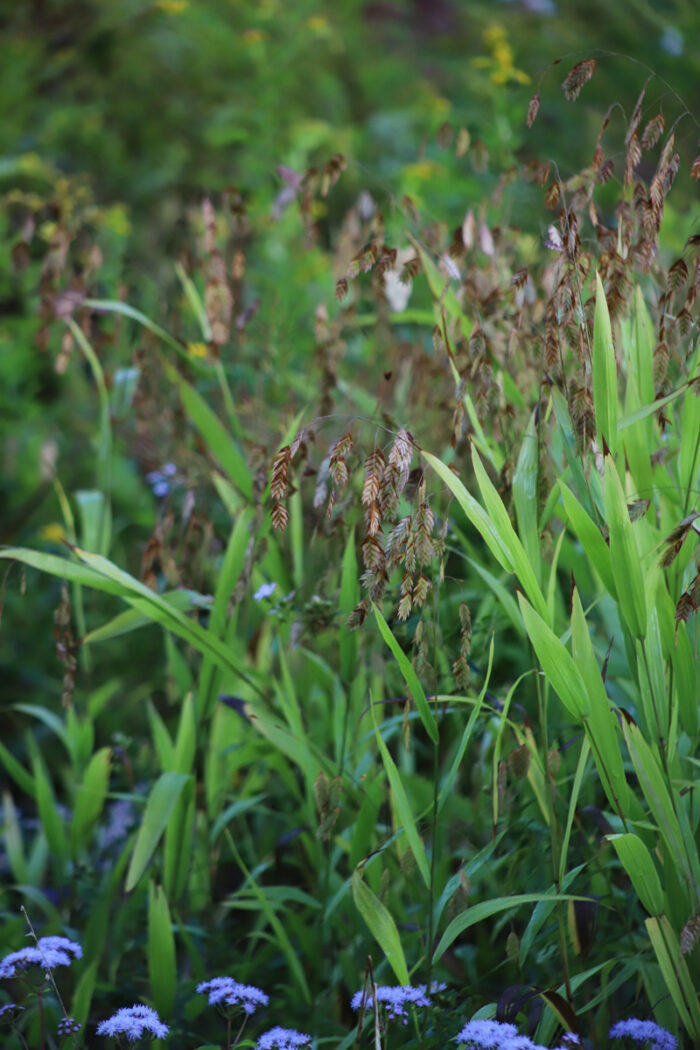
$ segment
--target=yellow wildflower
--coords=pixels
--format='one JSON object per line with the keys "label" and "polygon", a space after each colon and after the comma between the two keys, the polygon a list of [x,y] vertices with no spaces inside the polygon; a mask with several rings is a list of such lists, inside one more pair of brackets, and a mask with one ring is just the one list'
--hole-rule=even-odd
{"label": "yellow wildflower", "polygon": [[260,43],[264,41],[268,38],[268,33],[262,29],[252,28],[245,31],[242,35],[242,40],[247,44],[252,45]]}
{"label": "yellow wildflower", "polygon": [[189,5],[189,0],[157,0],[156,7],[166,13],[174,15],[181,14]]}
{"label": "yellow wildflower", "polygon": [[62,524],[58,522],[51,522],[41,527],[39,531],[39,537],[44,540],[59,543],[66,538],[66,533]]}
{"label": "yellow wildflower", "polygon": [[199,341],[201,342],[189,342],[187,345],[187,350],[189,355],[194,358],[206,359],[208,354],[206,343]]}

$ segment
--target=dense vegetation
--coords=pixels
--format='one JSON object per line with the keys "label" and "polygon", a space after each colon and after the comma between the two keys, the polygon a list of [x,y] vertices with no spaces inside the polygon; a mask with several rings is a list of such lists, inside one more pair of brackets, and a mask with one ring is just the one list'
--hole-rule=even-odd
{"label": "dense vegetation", "polygon": [[696,1046],[700,1041],[700,861],[697,802],[700,416],[698,122],[693,98],[692,4],[675,6],[672,24],[633,4],[606,9],[608,40],[592,39],[593,7],[544,5],[371,4],[127,2],[34,2],[5,17],[9,59],[0,75],[9,115],[0,132],[0,222],[7,249],[0,266],[3,480],[3,675],[0,1018],[7,1047],[103,1046],[102,1035],[182,1047],[350,1045],[504,1047]]}

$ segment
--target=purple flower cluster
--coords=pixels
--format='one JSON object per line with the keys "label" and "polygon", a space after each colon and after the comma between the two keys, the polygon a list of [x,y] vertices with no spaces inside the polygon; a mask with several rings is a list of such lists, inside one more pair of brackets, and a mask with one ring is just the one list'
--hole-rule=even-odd
{"label": "purple flower cluster", "polygon": [[132,1007],[121,1008],[107,1020],[100,1023],[97,1027],[97,1034],[114,1037],[125,1036],[129,1041],[134,1042],[141,1038],[145,1032],[150,1032],[155,1038],[163,1038],[169,1033],[169,1027],[161,1022],[156,1011],[146,1005],[136,1004]]}
{"label": "purple flower cluster", "polygon": [[609,1035],[612,1039],[626,1037],[638,1043],[647,1043],[651,1050],[676,1050],[678,1044],[676,1038],[664,1028],[651,1021],[630,1018],[616,1023],[610,1030]]}
{"label": "purple flower cluster", "polygon": [[260,1036],[256,1044],[256,1050],[298,1050],[302,1047],[308,1047],[312,1040],[311,1036],[294,1030],[277,1026]]}
{"label": "purple flower cluster", "polygon": [[64,1017],[59,1023],[57,1027],[58,1036],[67,1036],[75,1034],[81,1029],[82,1025],[76,1019],[69,1017]]}
{"label": "purple flower cluster", "polygon": [[39,939],[36,946],[24,948],[6,955],[0,962],[0,979],[14,977],[31,966],[37,965],[49,970],[59,966],[69,966],[74,959],[82,958],[82,949],[80,945],[63,936],[46,936]]}
{"label": "purple flower cluster", "polygon": [[[425,986],[415,988],[407,984],[407,986],[376,986],[376,1001],[385,1005],[389,1019],[400,1019],[406,1025],[408,1018],[406,1007],[412,1004],[418,1006],[430,1006],[430,1000],[426,992]],[[362,990],[355,993],[351,1001],[351,1009],[358,1010],[362,1007],[366,1009],[371,1009],[373,1005],[373,994],[371,990]]]}
{"label": "purple flower cluster", "polygon": [[260,989],[254,986],[240,984],[230,977],[223,975],[198,984],[197,993],[208,994],[208,1001],[210,1005],[241,1006],[247,1015],[253,1014],[259,1007],[268,1005],[269,997]]}

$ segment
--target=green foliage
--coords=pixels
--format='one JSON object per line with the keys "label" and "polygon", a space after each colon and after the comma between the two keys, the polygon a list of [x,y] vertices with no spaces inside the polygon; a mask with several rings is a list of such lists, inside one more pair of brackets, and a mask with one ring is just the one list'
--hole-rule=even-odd
{"label": "green foliage", "polygon": [[[35,138],[0,177],[15,182],[1,212],[16,268],[0,275],[23,305],[1,340],[39,339],[32,362],[10,353],[6,399],[16,427],[22,388],[35,434],[18,453],[20,483],[0,557],[10,567],[3,629],[23,650],[8,686],[8,731],[2,733],[5,951],[18,947],[20,897],[52,932],[81,931],[84,953],[68,995],[76,1018],[93,1024],[98,1004],[148,998],[183,1038],[218,1039],[216,1021],[192,1005],[196,983],[223,971],[275,992],[292,1024],[350,1046],[347,1000],[364,983],[455,984],[466,990],[400,1039],[444,1046],[461,1011],[511,1017],[543,1044],[570,1026],[599,1044],[619,1013],[650,1013],[692,1045],[700,1040],[697,970],[700,867],[695,786],[698,745],[697,489],[700,472],[697,318],[698,242],[678,233],[689,159],[655,117],[653,88],[626,120],[624,175],[612,185],[606,156],[622,148],[603,122],[595,152],[573,174],[515,161],[526,135],[523,62],[485,9],[473,8],[486,52],[464,63],[473,98],[449,104],[445,74],[402,96],[398,65],[370,61],[394,32],[417,48],[416,27],[354,3],[321,15],[315,5],[163,3],[111,9],[90,2],[67,19],[64,49],[28,32],[26,14],[12,18],[13,62],[53,78],[64,108],[23,101]],[[115,114],[92,172],[105,200],[123,186],[130,211],[96,204],[80,177],[59,177],[52,163],[86,170],[91,127],[102,119],[107,83]],[[578,62],[564,80],[566,96],[599,91],[602,63]],[[429,53],[454,69],[457,45],[436,35]],[[86,52],[112,66],[105,84],[89,76]],[[517,13],[526,55],[537,23]],[[183,219],[177,239],[158,241],[173,213]],[[147,104],[152,69],[159,69],[158,108]],[[51,611],[60,675],[47,656]],[[231,68],[246,90],[221,88]],[[195,208],[185,187],[211,194]],[[40,390],[52,383],[47,425]],[[363,21],[389,19],[367,37]],[[151,279],[133,273],[155,257]],[[666,199],[677,180],[679,211]],[[136,97],[145,118],[131,123]]]}

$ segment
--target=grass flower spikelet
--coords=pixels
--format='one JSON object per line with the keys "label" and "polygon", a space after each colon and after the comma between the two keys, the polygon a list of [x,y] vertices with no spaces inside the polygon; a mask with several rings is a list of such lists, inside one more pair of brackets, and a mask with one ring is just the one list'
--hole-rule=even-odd
{"label": "grass flower spikelet", "polygon": [[101,1022],[97,1027],[97,1034],[115,1037],[122,1035],[130,1041],[134,1042],[142,1037],[145,1032],[150,1032],[155,1038],[164,1038],[169,1033],[169,1027],[161,1022],[155,1010],[143,1004],[136,1004],[132,1007],[121,1008],[107,1020]]}
{"label": "grass flower spikelet", "polygon": [[676,1050],[678,1044],[676,1038],[668,1031],[652,1021],[630,1018],[614,1024],[609,1032],[610,1039],[614,1039],[626,1037],[638,1043],[646,1043],[653,1050]]}
{"label": "grass flower spikelet", "polygon": [[231,1006],[238,1005],[242,1007],[247,1015],[253,1014],[259,1007],[268,1005],[269,997],[259,988],[238,983],[233,978],[226,976],[212,978],[197,985],[197,992],[201,994],[208,994],[208,1001],[210,1005],[224,1005]]}

